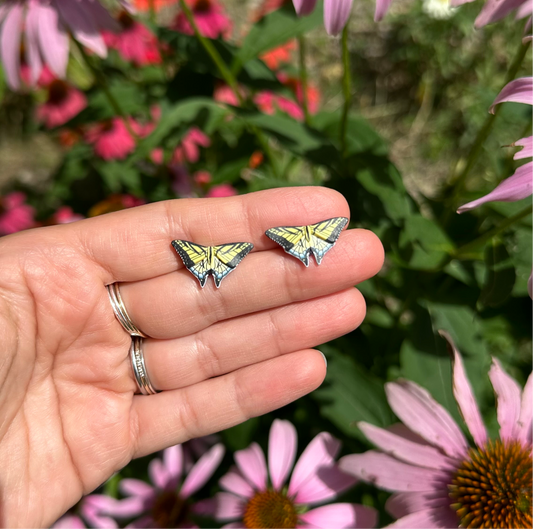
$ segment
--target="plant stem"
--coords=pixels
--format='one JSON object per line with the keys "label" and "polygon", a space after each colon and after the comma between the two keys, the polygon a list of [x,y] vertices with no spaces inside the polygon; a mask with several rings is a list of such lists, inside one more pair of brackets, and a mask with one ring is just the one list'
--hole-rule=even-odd
{"label": "plant stem", "polygon": [[[485,141],[489,135],[496,118],[502,105],[498,105],[495,109],[494,113],[487,116],[482,126],[479,130],[472,147],[463,170],[452,180],[455,187],[451,200],[448,205],[452,205],[463,192],[468,175],[476,163],[482,150]],[[530,42],[523,44],[521,43],[513,61],[510,66],[508,71],[502,88],[514,79],[530,46]]]}
{"label": "plant stem", "polygon": [[[224,61],[210,40],[206,38],[201,34],[195,21],[194,16],[190,9],[184,0],[179,0],[180,6],[193,30],[195,36],[208,54],[224,80],[234,93],[241,107],[244,101],[239,89],[237,80]],[[261,130],[251,124],[247,124],[248,129],[254,134],[258,142],[268,158],[275,174],[279,177],[281,173],[275,156],[273,153],[267,138],[266,138]]]}
{"label": "plant stem", "polygon": [[526,217],[532,213],[532,208],[529,204],[526,208],[513,216],[508,218],[500,224],[469,243],[456,250],[451,258],[465,259],[474,258],[477,258],[468,253],[477,247],[484,244],[496,235],[502,232],[515,223]]}
{"label": "plant stem", "polygon": [[121,107],[119,103],[110,90],[107,81],[101,71],[96,67],[91,59],[87,54],[82,44],[80,44],[77,40],[73,39],[76,44],[85,63],[91,72],[97,84],[99,85],[116,115],[121,117],[127,130],[136,143],[140,139],[137,133],[132,128],[127,116]]}
{"label": "plant stem", "polygon": [[341,152],[343,157],[347,157],[347,135],[348,115],[351,104],[351,86],[350,63],[348,44],[348,24],[346,24],[343,30],[341,40],[342,52],[343,74],[342,86],[343,88],[344,102],[341,122],[340,135]]}
{"label": "plant stem", "polygon": [[302,105],[304,113],[305,122],[308,126],[310,122],[310,117],[308,107],[308,100],[307,96],[308,80],[306,64],[306,46],[305,37],[302,35],[298,37],[299,49],[299,57],[300,75],[302,98]]}
{"label": "plant stem", "polygon": [[180,0],[180,6],[184,14],[192,28],[195,35],[198,40],[208,54],[226,83],[231,88],[240,104],[243,105],[243,98],[238,88],[238,84],[236,79],[210,40],[206,38],[201,34],[197,25],[194,19],[194,15],[185,1],[186,0]]}
{"label": "plant stem", "polygon": [[151,23],[155,25],[156,21],[156,17],[155,0],[149,0],[149,18]]}

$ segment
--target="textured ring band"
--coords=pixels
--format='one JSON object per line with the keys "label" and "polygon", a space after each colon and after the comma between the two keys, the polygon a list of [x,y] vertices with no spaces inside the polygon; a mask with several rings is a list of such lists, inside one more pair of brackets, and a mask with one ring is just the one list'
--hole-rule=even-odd
{"label": "textured ring band", "polygon": [[149,379],[147,372],[142,349],[142,337],[133,336],[130,348],[130,355],[131,363],[135,380],[140,391],[144,395],[152,395],[158,393],[152,385]]}
{"label": "textured ring band", "polygon": [[111,304],[116,317],[126,332],[127,332],[132,336],[147,337],[132,321],[126,309],[119,290],[119,283],[114,283],[105,287],[107,288]]}

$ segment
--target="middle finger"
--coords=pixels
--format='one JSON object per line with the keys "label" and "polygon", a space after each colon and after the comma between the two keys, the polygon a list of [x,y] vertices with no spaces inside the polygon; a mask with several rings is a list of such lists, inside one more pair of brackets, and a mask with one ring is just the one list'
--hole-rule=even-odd
{"label": "middle finger", "polygon": [[373,233],[366,230],[355,229],[343,232],[336,245],[328,254],[321,266],[311,264],[307,269],[298,260],[288,256],[281,250],[271,250],[250,254],[239,266],[238,270],[228,276],[218,291],[210,281],[202,290],[196,279],[185,269],[147,280],[120,285],[122,297],[132,319],[141,330],[151,337],[161,339],[179,338],[204,329],[216,322],[242,315],[325,295],[343,290],[373,276],[379,271],[383,261],[383,249],[380,241]]}

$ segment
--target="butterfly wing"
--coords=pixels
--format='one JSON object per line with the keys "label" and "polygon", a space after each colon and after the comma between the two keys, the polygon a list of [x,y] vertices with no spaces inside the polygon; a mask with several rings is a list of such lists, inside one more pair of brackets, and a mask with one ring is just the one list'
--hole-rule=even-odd
{"label": "butterfly wing", "polygon": [[210,270],[214,278],[216,287],[219,288],[222,279],[235,269],[236,267],[242,260],[253,248],[253,244],[249,243],[231,243],[212,247],[215,256],[214,263],[214,268]]}
{"label": "butterfly wing", "polygon": [[182,260],[187,269],[198,279],[202,288],[203,288],[207,280],[209,274],[208,247],[196,244],[189,241],[179,240],[175,240],[171,243]]}
{"label": "butterfly wing", "polygon": [[311,234],[311,249],[319,266],[326,253],[331,249],[337,240],[342,230],[348,224],[348,219],[343,217],[334,217],[309,226]]}
{"label": "butterfly wing", "polygon": [[310,249],[309,242],[305,236],[305,229],[304,225],[299,227],[277,227],[269,229],[265,233],[268,237],[280,245],[288,253],[301,260],[305,265],[307,267],[309,263],[309,255]]}

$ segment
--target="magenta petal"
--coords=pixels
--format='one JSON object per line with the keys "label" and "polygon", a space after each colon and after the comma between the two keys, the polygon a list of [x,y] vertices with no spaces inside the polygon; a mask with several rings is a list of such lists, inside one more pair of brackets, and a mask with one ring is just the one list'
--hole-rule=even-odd
{"label": "magenta petal", "polygon": [[451,460],[434,447],[429,445],[422,445],[392,432],[364,422],[359,422],[358,426],[368,439],[382,451],[402,461],[427,468],[440,469],[449,468],[453,464]]}
{"label": "magenta petal", "polygon": [[18,89],[20,85],[20,49],[23,14],[24,5],[20,3],[14,3],[7,13],[2,24],[0,32],[0,55],[4,68],[7,83],[13,89]]}
{"label": "magenta petal", "polygon": [[180,492],[180,497],[187,498],[203,487],[213,474],[218,467],[225,453],[225,449],[223,445],[219,443],[214,446],[197,461],[186,477]]}
{"label": "magenta petal", "polygon": [[392,528],[419,529],[435,528],[436,529],[447,529],[455,527],[458,527],[457,515],[451,510],[449,506],[445,507],[442,507],[420,511],[408,515],[387,526],[387,527]]}
{"label": "magenta petal", "polygon": [[502,19],[512,11],[520,7],[524,2],[524,0],[487,0],[484,6],[475,21],[475,27],[479,28]]}
{"label": "magenta petal", "polygon": [[514,159],[521,159],[531,157],[533,156],[533,136],[529,136],[531,137],[524,138],[517,141],[512,145],[521,147],[523,148],[514,155]]}
{"label": "magenta petal", "polygon": [[220,486],[224,489],[237,495],[247,498],[251,498],[255,493],[254,489],[246,479],[245,480],[236,468],[235,470],[231,470],[222,477],[219,482]]}
{"label": "magenta petal", "polygon": [[370,528],[375,527],[377,520],[377,513],[373,508],[355,504],[345,503],[338,503],[315,508],[298,517],[307,524],[300,527],[322,528],[326,529],[331,528]]}
{"label": "magenta petal", "polygon": [[240,529],[244,528],[243,522],[234,522],[227,524],[223,525],[221,529]]}
{"label": "magenta petal", "polygon": [[355,484],[357,480],[353,476],[342,471],[337,465],[320,467],[316,469],[315,474],[309,476],[305,482],[300,485],[294,499],[295,503],[308,505],[312,504],[321,503],[332,499]]}
{"label": "magenta petal", "polygon": [[441,405],[436,402],[426,390],[411,382],[402,380],[394,383],[386,383],[386,391],[389,403],[394,412],[404,423],[410,429],[432,444],[442,449],[447,455],[462,458],[466,454],[468,447],[465,437],[451,416]]}
{"label": "magenta petal", "polygon": [[126,529],[144,529],[153,527],[155,524],[154,520],[153,520],[152,516],[144,516],[140,518],[131,522],[127,525],[126,524]]}
{"label": "magenta petal", "polygon": [[354,454],[342,457],[339,463],[340,468],[345,471],[380,488],[390,491],[402,491],[413,492],[430,491],[443,486],[440,482],[448,474],[442,471],[413,466],[399,461],[386,454],[374,451],[369,451],[363,454]]}
{"label": "magenta petal", "polygon": [[464,420],[477,446],[482,448],[486,443],[488,438],[485,426],[480,413],[472,388],[466,374],[461,356],[448,333],[441,331],[440,333],[447,341],[453,353],[453,387],[454,395]]}
{"label": "magenta petal", "polygon": [[119,501],[108,496],[102,495],[89,495],[82,502],[80,511],[84,519],[88,522],[90,527],[101,529],[114,529],[118,527],[118,525],[116,521],[108,516],[108,512],[104,512],[112,509]]}
{"label": "magenta petal", "polygon": [[99,26],[93,16],[91,11],[83,1],[74,2],[56,1],[56,4],[59,10],[61,17],[65,24],[73,34],[76,40],[101,57],[105,58],[107,54],[107,48],[99,30]]}
{"label": "magenta petal", "polygon": [[100,517],[107,516],[111,516],[115,518],[130,518],[140,514],[146,509],[145,498],[137,496],[133,496],[120,500],[105,495],[93,494],[85,498],[82,502],[82,513],[87,519],[92,514]]}
{"label": "magenta petal", "polygon": [[331,466],[334,462],[334,460],[340,449],[340,442],[327,432],[321,432],[311,441],[302,454],[295,466],[290,482],[288,492],[289,496],[294,496],[299,490],[317,471],[318,467]]}
{"label": "magenta petal", "polygon": [[119,486],[119,490],[125,495],[132,496],[136,496],[144,498],[148,498],[155,495],[155,491],[153,487],[143,481],[137,479],[131,478],[125,478],[120,481]]}
{"label": "magenta petal", "polygon": [[380,21],[386,14],[392,2],[392,0],[376,0],[375,12],[374,17],[374,21]]}
{"label": "magenta petal", "polygon": [[466,204],[458,208],[457,213],[461,214],[466,211],[472,210],[485,203],[493,201],[511,202],[521,200],[531,195],[533,191],[533,161],[523,165],[516,170],[514,174],[502,182],[490,193],[476,200]]}
{"label": "magenta petal", "polygon": [[148,466],[148,473],[153,484],[159,489],[164,490],[166,487],[170,480],[170,476],[161,460],[157,458],[152,459]]}
{"label": "magenta petal", "polygon": [[253,443],[246,449],[235,452],[235,460],[240,471],[247,480],[258,490],[265,490],[267,486],[267,469],[264,454],[262,450],[257,443]]}
{"label": "magenta petal", "polygon": [[175,445],[168,448],[163,451],[163,463],[168,473],[172,482],[173,486],[177,486],[181,478],[184,463],[183,454],[183,450],[182,445]]}
{"label": "magenta petal", "polygon": [[440,490],[422,492],[398,492],[393,494],[387,501],[385,507],[388,512],[393,516],[398,519],[411,513],[425,510],[444,507],[449,508],[450,501],[445,487]]}
{"label": "magenta petal", "polygon": [[507,84],[496,98],[490,108],[489,112],[494,113],[494,109],[497,104],[505,102],[515,102],[533,105],[533,77],[525,77],[516,79]]}
{"label": "magenta petal", "polygon": [[353,0],[324,0],[324,23],[327,33],[331,35],[335,35],[339,34],[347,23],[349,18],[352,6]]}
{"label": "magenta petal", "polygon": [[39,3],[35,1],[30,1],[27,8],[25,34],[26,56],[26,60],[30,69],[30,84],[34,85],[37,81],[40,75],[42,68],[42,62],[39,47]]}
{"label": "magenta petal", "polygon": [[511,440],[515,438],[518,428],[518,421],[520,417],[521,399],[521,389],[517,382],[503,370],[498,360],[493,357],[493,363],[489,371],[489,376],[495,392],[497,401],[497,417],[500,428],[500,438],[503,440]]}
{"label": "magenta petal", "polygon": [[517,437],[524,443],[532,444],[533,412],[533,374],[530,374],[526,382],[526,384],[522,393],[520,413],[517,430]]}
{"label": "magenta petal", "polygon": [[295,427],[288,421],[275,419],[270,429],[268,451],[268,462],[271,481],[274,489],[278,490],[283,486],[294,463],[297,447],[297,433]]}
{"label": "magenta petal", "polygon": [[218,492],[213,499],[215,500],[214,509],[210,516],[214,517],[218,521],[228,521],[242,518],[246,505],[246,501],[230,493],[222,492]]}
{"label": "magenta petal", "polygon": [[53,6],[41,2],[39,9],[39,24],[38,22],[40,49],[46,63],[55,75],[61,78],[65,78],[68,60],[69,50],[68,36],[56,10]]}
{"label": "magenta petal", "polygon": [[85,529],[85,525],[81,519],[77,516],[71,515],[67,515],[62,517],[53,524],[49,529]]}
{"label": "magenta petal", "polygon": [[296,12],[298,16],[305,16],[310,14],[314,9],[316,5],[316,0],[293,0],[293,4]]}

